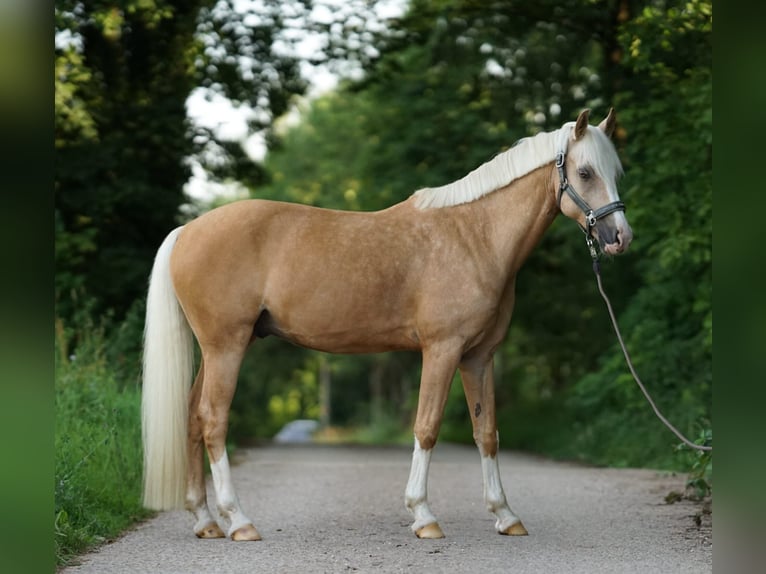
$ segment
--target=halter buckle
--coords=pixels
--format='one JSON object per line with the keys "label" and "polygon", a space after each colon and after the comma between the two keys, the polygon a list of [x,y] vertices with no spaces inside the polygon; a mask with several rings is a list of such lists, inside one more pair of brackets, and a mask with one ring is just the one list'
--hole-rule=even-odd
{"label": "halter buckle", "polygon": [[565,163],[566,157],[565,152],[561,151],[556,154],[555,162],[555,166],[558,168],[562,168]]}
{"label": "halter buckle", "polygon": [[595,247],[594,241],[591,235],[586,235],[586,243],[588,247],[591,256],[594,262],[598,260],[598,253]]}

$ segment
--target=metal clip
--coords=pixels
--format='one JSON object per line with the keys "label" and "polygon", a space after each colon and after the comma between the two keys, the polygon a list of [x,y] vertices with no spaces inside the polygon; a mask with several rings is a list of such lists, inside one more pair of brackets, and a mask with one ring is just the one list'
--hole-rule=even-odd
{"label": "metal clip", "polygon": [[564,166],[566,157],[565,152],[561,151],[556,154],[555,166],[558,168],[562,168]]}
{"label": "metal clip", "polygon": [[589,249],[590,255],[595,262],[598,258],[598,253],[595,247],[593,239],[589,234],[587,237],[586,235],[586,243]]}

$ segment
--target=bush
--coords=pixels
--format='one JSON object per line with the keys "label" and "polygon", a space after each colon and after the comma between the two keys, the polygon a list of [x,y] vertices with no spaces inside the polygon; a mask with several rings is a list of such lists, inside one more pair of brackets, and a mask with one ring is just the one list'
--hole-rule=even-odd
{"label": "bush", "polygon": [[118,534],[131,524],[149,514],[141,505],[142,457],[140,415],[140,392],[135,382],[120,385],[105,357],[105,350],[108,346],[103,327],[94,329],[87,321],[78,331],[78,345],[72,354],[68,352],[63,324],[57,321],[55,384],[55,489],[54,531],[57,562],[65,565],[75,555]]}

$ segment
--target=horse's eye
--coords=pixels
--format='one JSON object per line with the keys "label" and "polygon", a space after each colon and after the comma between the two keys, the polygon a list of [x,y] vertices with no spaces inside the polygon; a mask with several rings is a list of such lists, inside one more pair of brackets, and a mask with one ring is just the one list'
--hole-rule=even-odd
{"label": "horse's eye", "polygon": [[591,176],[590,170],[586,168],[579,168],[578,171],[578,175],[582,180],[586,180],[590,178]]}

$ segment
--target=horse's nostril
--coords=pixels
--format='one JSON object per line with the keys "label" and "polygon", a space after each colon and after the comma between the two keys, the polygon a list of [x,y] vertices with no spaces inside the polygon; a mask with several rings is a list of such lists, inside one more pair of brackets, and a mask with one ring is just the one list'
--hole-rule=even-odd
{"label": "horse's nostril", "polygon": [[615,238],[614,247],[616,252],[619,253],[625,252],[629,247],[631,243],[632,239],[632,234],[630,229],[626,230],[622,229],[615,232]]}

